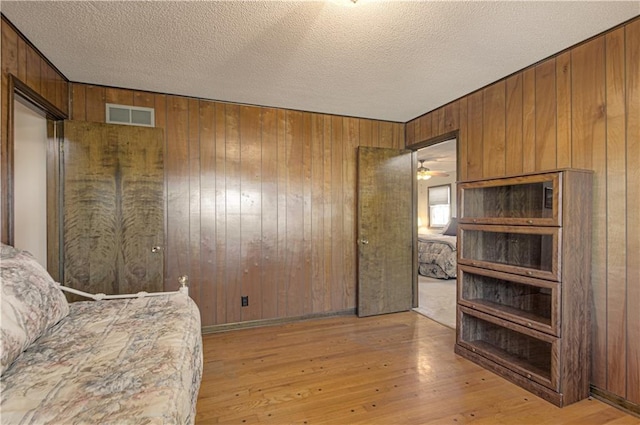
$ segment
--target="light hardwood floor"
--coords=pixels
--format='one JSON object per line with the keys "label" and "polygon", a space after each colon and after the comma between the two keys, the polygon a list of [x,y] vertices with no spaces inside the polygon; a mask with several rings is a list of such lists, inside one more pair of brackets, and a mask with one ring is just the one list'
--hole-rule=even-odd
{"label": "light hardwood floor", "polygon": [[259,328],[237,330],[204,336],[204,374],[197,407],[197,424],[409,424],[639,424],[640,419],[592,398],[560,409],[453,353],[455,331],[413,312],[395,314],[365,318],[345,316],[305,321]]}

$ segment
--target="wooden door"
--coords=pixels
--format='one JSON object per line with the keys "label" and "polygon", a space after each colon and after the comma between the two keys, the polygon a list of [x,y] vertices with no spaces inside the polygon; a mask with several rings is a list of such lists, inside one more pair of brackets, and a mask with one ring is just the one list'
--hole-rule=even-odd
{"label": "wooden door", "polygon": [[64,121],[63,183],[63,237],[64,279],[65,285],[88,292],[112,294],[163,291],[164,198],[163,139],[162,129],[84,122]]}
{"label": "wooden door", "polygon": [[361,317],[409,310],[412,306],[413,240],[412,174],[411,151],[377,148],[359,147],[358,152],[358,314]]}

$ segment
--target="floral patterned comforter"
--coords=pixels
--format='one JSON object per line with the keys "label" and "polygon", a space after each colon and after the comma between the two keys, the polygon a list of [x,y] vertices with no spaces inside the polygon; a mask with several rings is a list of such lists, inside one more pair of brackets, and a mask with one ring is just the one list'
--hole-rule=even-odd
{"label": "floral patterned comforter", "polygon": [[17,358],[2,376],[0,409],[3,424],[194,424],[196,402],[202,374],[202,344],[199,312],[194,302],[184,294],[132,299],[71,303],[69,315],[49,330]]}
{"label": "floral patterned comforter", "polygon": [[419,235],[418,240],[418,273],[424,276],[441,279],[449,279],[456,278],[457,257],[456,242],[456,236],[434,235]]}

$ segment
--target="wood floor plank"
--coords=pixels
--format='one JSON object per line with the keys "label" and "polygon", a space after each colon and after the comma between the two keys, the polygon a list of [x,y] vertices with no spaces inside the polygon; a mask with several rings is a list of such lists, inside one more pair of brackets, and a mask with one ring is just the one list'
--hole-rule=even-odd
{"label": "wood floor plank", "polygon": [[204,370],[197,408],[197,424],[442,424],[472,423],[479,424],[549,424],[564,423],[587,424],[625,424],[638,423],[636,418],[595,399],[588,399],[561,409],[556,407],[496,375],[454,354],[455,332],[412,311],[394,314],[362,318],[343,316],[297,322],[265,327],[210,334],[203,337],[204,355]]}

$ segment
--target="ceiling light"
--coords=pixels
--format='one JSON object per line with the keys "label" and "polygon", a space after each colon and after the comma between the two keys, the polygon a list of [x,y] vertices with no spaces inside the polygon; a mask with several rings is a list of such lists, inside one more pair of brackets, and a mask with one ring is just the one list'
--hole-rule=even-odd
{"label": "ceiling light", "polygon": [[420,180],[427,180],[431,178],[431,176],[429,173],[430,170],[424,166],[424,161],[426,160],[421,160],[419,161],[420,165],[417,169],[417,179]]}
{"label": "ceiling light", "polygon": [[443,171],[433,171],[423,165],[426,160],[419,160],[420,165],[417,169],[417,180],[427,180],[434,176],[441,177],[447,177],[450,175]]}

